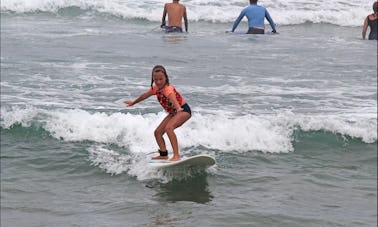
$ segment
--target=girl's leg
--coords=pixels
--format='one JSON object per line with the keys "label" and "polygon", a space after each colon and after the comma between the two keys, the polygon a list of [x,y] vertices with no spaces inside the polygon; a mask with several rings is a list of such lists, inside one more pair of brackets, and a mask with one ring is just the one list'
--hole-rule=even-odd
{"label": "girl's leg", "polygon": [[173,157],[169,160],[171,161],[175,161],[180,160],[180,154],[179,154],[177,138],[174,132],[174,128],[175,130],[178,126],[179,127],[188,120],[191,116],[189,113],[185,112],[179,112],[173,116],[167,123],[165,127],[165,131],[167,134],[170,140],[172,146],[173,152]]}
{"label": "girl's leg", "polygon": [[[163,120],[155,130],[154,133],[156,141],[159,147],[159,150],[162,151],[167,151],[165,142],[163,136],[165,132],[165,128],[167,124],[172,117],[171,115],[166,116]],[[167,156],[159,156],[161,155],[151,158],[153,159],[166,159],[169,157]]]}

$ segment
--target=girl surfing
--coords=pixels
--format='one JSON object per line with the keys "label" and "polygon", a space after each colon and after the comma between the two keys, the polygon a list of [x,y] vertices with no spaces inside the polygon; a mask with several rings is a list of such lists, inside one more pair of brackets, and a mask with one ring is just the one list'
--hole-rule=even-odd
{"label": "girl surfing", "polygon": [[168,114],[154,131],[155,138],[159,148],[159,156],[154,157],[151,159],[168,159],[168,153],[163,136],[166,132],[171,143],[173,151],[173,156],[169,161],[176,161],[180,160],[180,157],[177,138],[174,130],[179,127],[191,117],[191,111],[189,106],[179,92],[169,83],[169,79],[166,71],[164,67],[160,65],[156,65],[152,70],[151,84],[151,88],[147,91],[143,93],[133,101],[129,100],[123,101],[127,106],[131,106],[144,100],[155,94],[159,102]]}

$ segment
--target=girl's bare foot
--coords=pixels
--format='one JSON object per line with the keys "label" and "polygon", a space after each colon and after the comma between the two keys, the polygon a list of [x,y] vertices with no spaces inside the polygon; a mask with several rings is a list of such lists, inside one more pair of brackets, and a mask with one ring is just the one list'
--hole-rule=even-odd
{"label": "girl's bare foot", "polygon": [[170,159],[168,160],[170,161],[179,161],[180,160],[180,156],[174,156]]}

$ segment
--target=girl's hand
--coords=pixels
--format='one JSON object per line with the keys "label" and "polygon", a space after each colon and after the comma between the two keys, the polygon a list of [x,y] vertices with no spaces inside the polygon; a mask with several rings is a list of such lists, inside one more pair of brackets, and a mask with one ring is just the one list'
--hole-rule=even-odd
{"label": "girl's hand", "polygon": [[134,105],[134,101],[127,100],[123,102],[128,106],[130,106]]}

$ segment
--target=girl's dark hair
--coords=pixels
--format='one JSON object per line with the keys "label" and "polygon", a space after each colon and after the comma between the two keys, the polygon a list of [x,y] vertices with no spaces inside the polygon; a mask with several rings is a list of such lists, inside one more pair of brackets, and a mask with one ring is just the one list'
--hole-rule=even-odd
{"label": "girl's dark hair", "polygon": [[168,75],[165,68],[161,65],[157,65],[153,67],[151,77],[151,87],[152,87],[154,82],[153,77],[153,73],[156,72],[162,72],[166,77],[166,84],[169,84],[169,80]]}
{"label": "girl's dark hair", "polygon": [[378,2],[376,1],[373,5],[373,9],[374,13],[377,13],[378,11]]}

